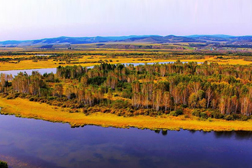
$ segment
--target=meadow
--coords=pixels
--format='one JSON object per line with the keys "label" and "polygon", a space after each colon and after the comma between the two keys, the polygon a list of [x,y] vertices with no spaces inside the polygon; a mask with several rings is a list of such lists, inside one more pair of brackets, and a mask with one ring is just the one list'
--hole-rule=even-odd
{"label": "meadow", "polygon": [[195,47],[189,47],[188,43],[162,45],[158,44],[127,44],[121,43],[123,44],[107,44],[106,47],[115,47],[113,48],[97,48],[97,44],[93,44],[71,45],[75,49],[59,48],[53,49],[23,48],[22,50],[13,48],[12,49],[0,50],[0,70],[21,70],[30,69],[53,68],[60,66],[70,66],[75,65],[88,66],[99,65],[101,62],[114,64],[121,63],[142,63],[165,62],[169,61],[174,62],[178,59],[183,62],[197,62],[202,63],[206,61],[210,63],[248,65],[252,63],[251,56],[252,56],[250,51],[224,49],[216,51],[212,51],[205,49],[200,50]]}

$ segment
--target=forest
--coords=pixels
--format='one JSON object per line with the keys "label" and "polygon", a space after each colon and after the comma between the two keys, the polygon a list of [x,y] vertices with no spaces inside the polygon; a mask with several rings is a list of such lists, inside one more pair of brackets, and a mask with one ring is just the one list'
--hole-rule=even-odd
{"label": "forest", "polygon": [[178,60],[176,63],[162,64],[157,63],[152,65],[147,64],[143,65],[135,66],[131,64],[126,65],[102,63],[91,68],[79,66],[58,66],[56,74],[40,74],[34,71],[31,76],[24,73],[20,73],[14,77],[5,74],[1,74],[1,84],[0,86],[1,96],[9,99],[13,99],[19,97],[52,105],[70,108],[70,113],[79,112],[87,114],[98,112],[110,113],[122,116],[149,115],[149,116],[168,115],[178,116],[183,114],[188,117],[197,115],[200,119],[221,118],[228,120],[248,120],[252,112],[252,87],[251,83],[252,77],[252,65],[231,65],[205,62],[201,64],[195,62],[183,63]]}

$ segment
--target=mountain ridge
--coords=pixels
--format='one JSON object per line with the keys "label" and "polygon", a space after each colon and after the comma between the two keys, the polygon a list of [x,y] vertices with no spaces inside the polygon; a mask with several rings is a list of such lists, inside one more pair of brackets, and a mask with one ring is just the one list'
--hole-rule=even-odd
{"label": "mountain ridge", "polygon": [[246,35],[248,36],[234,36],[222,34],[218,34],[220,35],[195,35],[183,36],[169,35],[165,36],[155,35],[141,35],[119,36],[106,36],[84,37],[73,37],[63,36],[52,38],[47,38],[31,40],[12,40],[0,41],[0,46],[23,46],[44,45],[67,44],[80,44],[101,43],[116,42],[120,42],[133,43],[131,42],[140,43],[178,43],[183,42],[194,43],[192,42],[217,43],[224,42],[227,44],[239,43],[240,44],[252,44],[252,36]]}

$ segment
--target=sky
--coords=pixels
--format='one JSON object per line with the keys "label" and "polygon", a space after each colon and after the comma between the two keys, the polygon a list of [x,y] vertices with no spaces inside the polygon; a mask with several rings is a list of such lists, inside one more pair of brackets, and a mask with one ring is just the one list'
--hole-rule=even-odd
{"label": "sky", "polygon": [[0,41],[7,40],[26,40],[65,36],[77,37],[110,36],[143,35],[179,35],[210,34],[245,35],[252,35],[252,0],[0,0]]}

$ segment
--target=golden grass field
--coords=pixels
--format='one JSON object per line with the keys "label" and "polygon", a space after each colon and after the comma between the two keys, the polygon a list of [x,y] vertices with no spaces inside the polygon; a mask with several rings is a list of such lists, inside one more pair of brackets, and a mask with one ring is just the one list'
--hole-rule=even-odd
{"label": "golden grass field", "polygon": [[[55,68],[59,66],[71,66],[75,65],[88,66],[98,65],[101,63],[91,63],[71,64],[66,64],[65,61],[52,61],[54,60],[42,61],[34,62],[31,60],[24,60],[17,63],[12,63],[4,62],[0,62],[0,70],[4,71],[7,70],[15,70],[34,69],[51,68]],[[115,58],[105,58],[105,56],[93,56],[92,58],[90,57],[84,57],[78,60],[80,62],[94,61],[105,60],[112,60],[111,64],[126,63],[135,63],[154,62],[158,62],[177,61],[175,60],[162,60],[164,59],[156,60],[148,58],[127,58],[123,57]],[[138,59],[145,59],[149,61],[141,61]],[[60,64],[60,63],[64,63],[65,64]]]}
{"label": "golden grass field", "polygon": [[[54,61],[51,59],[47,61],[42,61],[34,62],[31,60],[23,60],[18,63],[0,62],[0,69],[1,71],[10,70],[15,70],[34,69],[51,68],[55,68],[59,66],[71,66],[75,65],[88,66],[98,65],[101,63],[88,63],[72,64],[68,64],[64,61]],[[125,63],[144,63],[163,62],[170,62],[168,61],[174,62],[177,60],[173,59],[162,59],[142,58],[129,58],[121,56],[120,57],[112,58],[108,58],[105,56],[94,55],[96,56],[85,56],[73,62],[91,62],[103,60],[103,61],[107,60],[110,62],[107,62],[112,64]],[[226,64],[237,65],[235,64],[243,65],[247,65],[252,64],[252,62],[243,60],[244,59],[219,59],[216,57],[205,57],[205,59],[181,59],[182,62],[205,62],[203,61],[213,62],[221,64]],[[3,58],[7,58],[7,56],[3,56]],[[46,54],[46,52],[43,53]],[[187,57],[190,58],[190,56]]]}
{"label": "golden grass field", "polygon": [[123,117],[112,114],[94,113],[88,116],[87,116],[82,113],[69,113],[69,109],[51,106],[47,104],[43,104],[36,102],[30,102],[29,100],[20,98],[9,100],[0,97],[0,105],[2,108],[1,114],[11,114],[20,117],[39,119],[54,122],[59,122],[68,123],[72,126],[95,125],[106,127],[117,127],[121,128],[136,127],[142,129],[146,128],[154,130],[159,129],[175,130],[184,129],[192,130],[217,131],[236,131],[240,130],[247,131],[252,131],[252,121],[229,121],[216,119],[212,119],[212,121],[199,121],[196,117],[192,118],[186,118],[183,116],[176,117],[165,115],[157,117],[142,116],[128,117]]}

